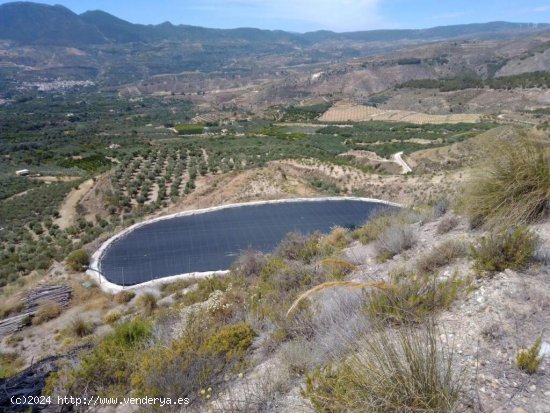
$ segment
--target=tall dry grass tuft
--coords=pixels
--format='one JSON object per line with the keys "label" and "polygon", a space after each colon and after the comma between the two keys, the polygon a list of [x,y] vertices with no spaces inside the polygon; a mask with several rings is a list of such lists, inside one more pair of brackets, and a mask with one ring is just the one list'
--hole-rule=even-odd
{"label": "tall dry grass tuft", "polygon": [[461,201],[461,206],[474,225],[486,224],[490,226],[524,224],[536,221],[547,215],[550,210],[550,158],[548,149],[544,145],[529,138],[525,137],[512,142],[496,141],[490,142],[481,166],[477,169],[465,188],[463,197]]}
{"label": "tall dry grass tuft", "polygon": [[363,282],[341,281],[331,281],[316,286],[301,294],[293,303],[287,312],[287,316],[291,314],[301,302],[310,296],[320,291],[333,288],[363,289],[368,288],[377,288],[381,289],[388,290],[392,288],[392,286],[386,283],[381,281],[371,282]]}
{"label": "tall dry grass tuft", "polygon": [[310,399],[317,411],[324,412],[346,411],[351,412],[395,413],[449,413],[455,410],[463,382],[461,372],[457,370],[453,352],[431,320],[422,328],[418,329],[410,327],[391,332],[381,331],[370,334],[359,347],[360,351],[335,368],[330,367],[314,372],[308,376],[303,394]]}

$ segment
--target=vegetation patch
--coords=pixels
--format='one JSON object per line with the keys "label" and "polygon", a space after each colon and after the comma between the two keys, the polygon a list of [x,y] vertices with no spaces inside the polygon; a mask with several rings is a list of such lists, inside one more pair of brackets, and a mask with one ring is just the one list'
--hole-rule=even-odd
{"label": "vegetation patch", "polygon": [[7,378],[15,374],[20,370],[23,365],[22,361],[17,355],[17,353],[13,352],[6,352],[2,351],[0,354],[0,379]]}
{"label": "vegetation patch", "polygon": [[70,169],[75,167],[83,170],[89,172],[96,172],[111,166],[113,164],[101,154],[95,154],[93,155],[76,159],[71,158],[62,160],[58,163],[61,167]]}
{"label": "vegetation patch", "polygon": [[413,413],[417,412],[448,413],[455,411],[462,385],[461,375],[456,366],[454,355],[446,343],[441,341],[437,329],[430,324],[426,327],[418,330],[409,328],[392,333],[382,332],[374,333],[360,345],[361,352],[352,356],[349,360],[337,366],[331,366],[316,371],[308,375],[303,395],[310,399],[317,412],[324,413],[346,411],[356,412],[363,411],[385,413]]}
{"label": "vegetation patch", "polygon": [[437,245],[429,252],[423,255],[417,260],[416,265],[417,270],[421,273],[432,273],[438,269],[449,264],[456,259],[464,257],[468,255],[468,246],[465,242],[454,240],[448,240]]}
{"label": "vegetation patch", "polygon": [[187,135],[202,134],[204,131],[204,125],[199,123],[200,124],[176,124],[174,127],[178,133],[178,134],[183,135]]}
{"label": "vegetation patch", "polygon": [[68,269],[72,271],[83,271],[89,264],[89,254],[84,249],[80,249],[74,251],[70,253],[66,260],[66,264]]}
{"label": "vegetation patch", "polygon": [[532,347],[521,349],[516,353],[516,364],[518,368],[522,370],[531,375],[536,373],[543,359],[539,354],[541,347],[542,342],[542,338],[540,337],[533,343]]}
{"label": "vegetation patch", "polygon": [[530,139],[525,138],[518,141],[508,142],[493,142],[489,144],[491,151],[486,151],[483,163],[466,187],[461,203],[462,207],[474,224],[524,224],[536,221],[548,215],[550,208],[550,159],[548,149],[541,144]]}
{"label": "vegetation patch", "polygon": [[478,245],[471,248],[474,261],[474,268],[480,273],[485,271],[492,272],[503,271],[506,269],[520,269],[527,265],[534,254],[538,243],[538,237],[526,227],[520,226],[515,228],[499,231],[495,231],[486,236],[481,238]]}
{"label": "vegetation patch", "polygon": [[113,332],[106,336],[88,353],[81,357],[80,364],[76,367],[62,370],[52,377],[49,387],[56,390],[61,394],[68,394],[73,391],[79,391],[83,396],[100,395],[117,396],[121,397],[126,394],[130,385],[130,376],[137,367],[142,356],[140,352],[151,335],[151,327],[150,323],[141,319],[136,319],[117,326]]}
{"label": "vegetation patch", "polygon": [[440,280],[433,275],[412,273],[401,270],[390,273],[390,280],[392,288],[371,290],[367,295],[366,311],[371,319],[400,324],[404,323],[419,322],[439,311],[450,307],[457,297],[463,282],[458,277],[454,276],[444,280]]}
{"label": "vegetation patch", "polygon": [[550,86],[550,76],[549,72],[537,71],[517,75],[505,76],[489,79],[484,79],[466,76],[446,79],[430,79],[410,80],[398,86],[400,88],[438,89],[442,92],[461,90],[472,88],[479,88],[488,87],[494,89],[506,89],[508,90],[518,88],[544,88]]}

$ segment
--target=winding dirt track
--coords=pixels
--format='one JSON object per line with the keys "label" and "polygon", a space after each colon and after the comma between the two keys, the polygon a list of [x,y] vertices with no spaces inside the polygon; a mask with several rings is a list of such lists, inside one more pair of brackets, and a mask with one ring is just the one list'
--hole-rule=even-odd
{"label": "winding dirt track", "polygon": [[408,164],[402,159],[403,152],[401,151],[391,156],[391,160],[401,166],[402,170],[402,174],[406,174],[407,173],[412,172],[412,170]]}
{"label": "winding dirt track", "polygon": [[92,188],[94,183],[93,179],[90,179],[80,184],[78,189],[72,190],[63,202],[63,203],[59,210],[60,216],[55,222],[61,229],[65,229],[72,225],[76,220],[77,213],[76,208],[78,204],[85,194]]}

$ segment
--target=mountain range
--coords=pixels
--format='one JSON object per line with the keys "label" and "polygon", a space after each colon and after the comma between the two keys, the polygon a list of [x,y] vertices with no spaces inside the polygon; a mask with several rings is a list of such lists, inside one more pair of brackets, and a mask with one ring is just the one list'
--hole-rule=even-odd
{"label": "mountain range", "polygon": [[338,33],[327,31],[318,31],[306,33],[296,33],[248,28],[224,29],[213,29],[187,25],[174,25],[168,22],[157,25],[133,24],[102,11],[88,11],[79,15],[60,5],[53,6],[29,2],[13,2],[0,5],[0,39],[12,41],[22,45],[68,46],[79,47],[93,45],[129,43],[155,43],[161,41],[238,41],[243,40],[256,43],[285,43],[300,46],[308,46],[321,42],[346,40],[368,42],[381,42],[407,40],[433,41],[445,39],[474,37],[479,38],[500,38],[521,33],[530,33],[550,29],[550,24],[496,22],[437,27],[427,29],[409,30],[378,30]]}

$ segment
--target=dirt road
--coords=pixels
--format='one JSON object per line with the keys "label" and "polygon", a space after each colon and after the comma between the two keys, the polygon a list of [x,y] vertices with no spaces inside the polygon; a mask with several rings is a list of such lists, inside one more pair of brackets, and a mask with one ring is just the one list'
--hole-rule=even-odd
{"label": "dirt road", "polygon": [[402,159],[403,152],[401,151],[391,156],[391,160],[400,165],[402,169],[402,174],[406,174],[407,173],[412,172],[412,170],[408,164]]}
{"label": "dirt road", "polygon": [[90,179],[80,184],[78,189],[71,191],[65,199],[59,211],[60,217],[54,221],[61,229],[65,229],[72,225],[76,220],[77,215],[76,208],[79,202],[88,191],[92,188],[94,183],[93,179]]}

